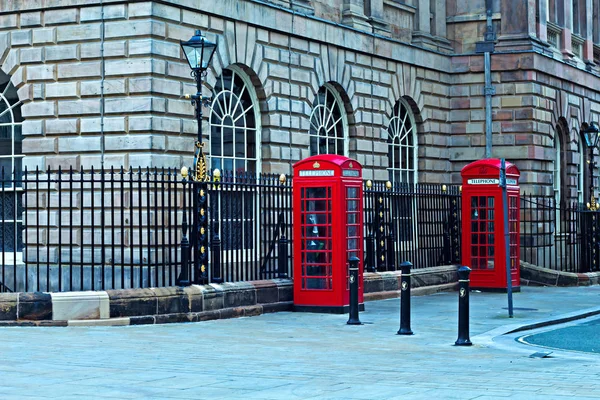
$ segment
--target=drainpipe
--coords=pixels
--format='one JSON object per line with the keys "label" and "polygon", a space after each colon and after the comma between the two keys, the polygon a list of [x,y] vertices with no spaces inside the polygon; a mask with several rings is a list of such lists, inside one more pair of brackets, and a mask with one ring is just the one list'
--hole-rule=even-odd
{"label": "drainpipe", "polygon": [[104,8],[103,0],[101,0],[101,21],[100,44],[101,71],[100,94],[100,136],[101,140],[100,144],[101,158],[101,168],[104,168],[105,148],[104,120],[105,106],[104,90],[105,78],[105,60],[104,53],[105,31]]}
{"label": "drainpipe", "polygon": [[495,89],[491,81],[491,55],[494,51],[494,44],[496,37],[492,23],[492,0],[486,0],[486,24],[485,41],[476,43],[476,53],[484,53],[484,72],[485,84],[484,88],[485,102],[485,119],[486,123],[485,134],[485,158],[492,158],[492,97],[495,93]]}

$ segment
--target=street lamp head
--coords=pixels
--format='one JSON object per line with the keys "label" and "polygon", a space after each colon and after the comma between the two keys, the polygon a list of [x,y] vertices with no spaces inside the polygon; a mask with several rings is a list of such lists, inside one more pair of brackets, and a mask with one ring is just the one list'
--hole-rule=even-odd
{"label": "street lamp head", "polygon": [[191,69],[195,72],[204,72],[210,64],[217,46],[217,44],[209,40],[204,36],[202,34],[200,30],[196,30],[195,35],[189,40],[185,42],[180,41],[180,44],[186,57]]}
{"label": "street lamp head", "polygon": [[593,122],[591,122],[587,127],[583,129],[584,138],[585,138],[587,146],[590,148],[597,147],[599,139],[600,139],[600,130],[598,126]]}

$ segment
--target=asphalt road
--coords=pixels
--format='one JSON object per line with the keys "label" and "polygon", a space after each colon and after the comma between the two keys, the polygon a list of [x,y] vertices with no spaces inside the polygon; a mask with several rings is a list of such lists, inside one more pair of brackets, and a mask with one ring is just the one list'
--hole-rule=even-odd
{"label": "asphalt road", "polygon": [[519,341],[523,343],[544,347],[550,349],[557,349],[575,351],[590,353],[600,353],[600,317],[586,322],[579,322],[563,327],[521,337]]}

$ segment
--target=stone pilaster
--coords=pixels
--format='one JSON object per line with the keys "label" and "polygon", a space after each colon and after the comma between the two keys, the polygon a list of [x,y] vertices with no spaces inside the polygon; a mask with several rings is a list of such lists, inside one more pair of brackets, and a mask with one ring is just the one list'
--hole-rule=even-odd
{"label": "stone pilaster", "polygon": [[417,29],[413,32],[412,37],[412,42],[415,44],[420,45],[424,47],[430,47],[435,46],[432,34],[431,33],[431,23],[430,18],[431,14],[430,1],[428,0],[418,0],[416,24]]}
{"label": "stone pilaster", "polygon": [[540,46],[539,40],[536,36],[536,0],[505,0],[501,2],[501,28],[497,46],[497,51],[508,50],[525,50]]}
{"label": "stone pilaster", "polygon": [[547,44],[548,39],[547,26],[547,22],[549,17],[548,10],[548,0],[538,0],[537,4],[538,6],[538,11],[539,17],[537,27],[537,35],[539,40]]}
{"label": "stone pilaster", "polygon": [[342,23],[346,25],[350,26],[354,28],[370,32],[372,29],[365,14],[364,4],[364,0],[344,0],[343,4],[342,19]]}
{"label": "stone pilaster", "polygon": [[559,23],[562,23],[563,28],[560,40],[560,45],[563,56],[566,61],[570,61],[574,55],[572,49],[572,41],[573,19],[573,6],[571,1],[564,1],[563,4],[562,15],[562,19],[559,13]]}
{"label": "stone pilaster", "polygon": [[390,36],[391,32],[390,28],[388,23],[384,21],[383,16],[383,0],[372,0],[369,2],[367,2],[366,13],[368,17],[368,22],[372,25],[373,33],[378,34],[385,36]]}
{"label": "stone pilaster", "polygon": [[583,52],[582,56],[585,63],[590,67],[594,65],[593,44],[593,0],[586,0],[585,4],[586,10],[585,9],[586,21],[584,36]]}

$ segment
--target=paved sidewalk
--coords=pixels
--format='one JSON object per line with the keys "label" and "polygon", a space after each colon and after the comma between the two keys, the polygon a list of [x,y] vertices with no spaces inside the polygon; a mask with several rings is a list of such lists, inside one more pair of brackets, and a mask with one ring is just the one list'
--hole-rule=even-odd
{"label": "paved sidewalk", "polygon": [[572,288],[523,288],[523,292],[514,294],[515,318],[508,319],[506,294],[471,293],[471,347],[452,346],[457,337],[457,292],[412,298],[412,336],[395,335],[399,327],[399,299],[366,303],[366,312],[361,313],[362,326],[346,326],[347,315],[292,313],[267,314],[256,317],[185,324],[107,327],[27,328],[0,328],[0,399],[52,398],[67,399],[105,398],[208,399],[484,399],[553,399],[600,398],[600,357],[594,354],[555,351],[552,358],[529,358],[539,348],[523,345],[501,334],[524,325],[583,313],[600,311],[600,286]]}

